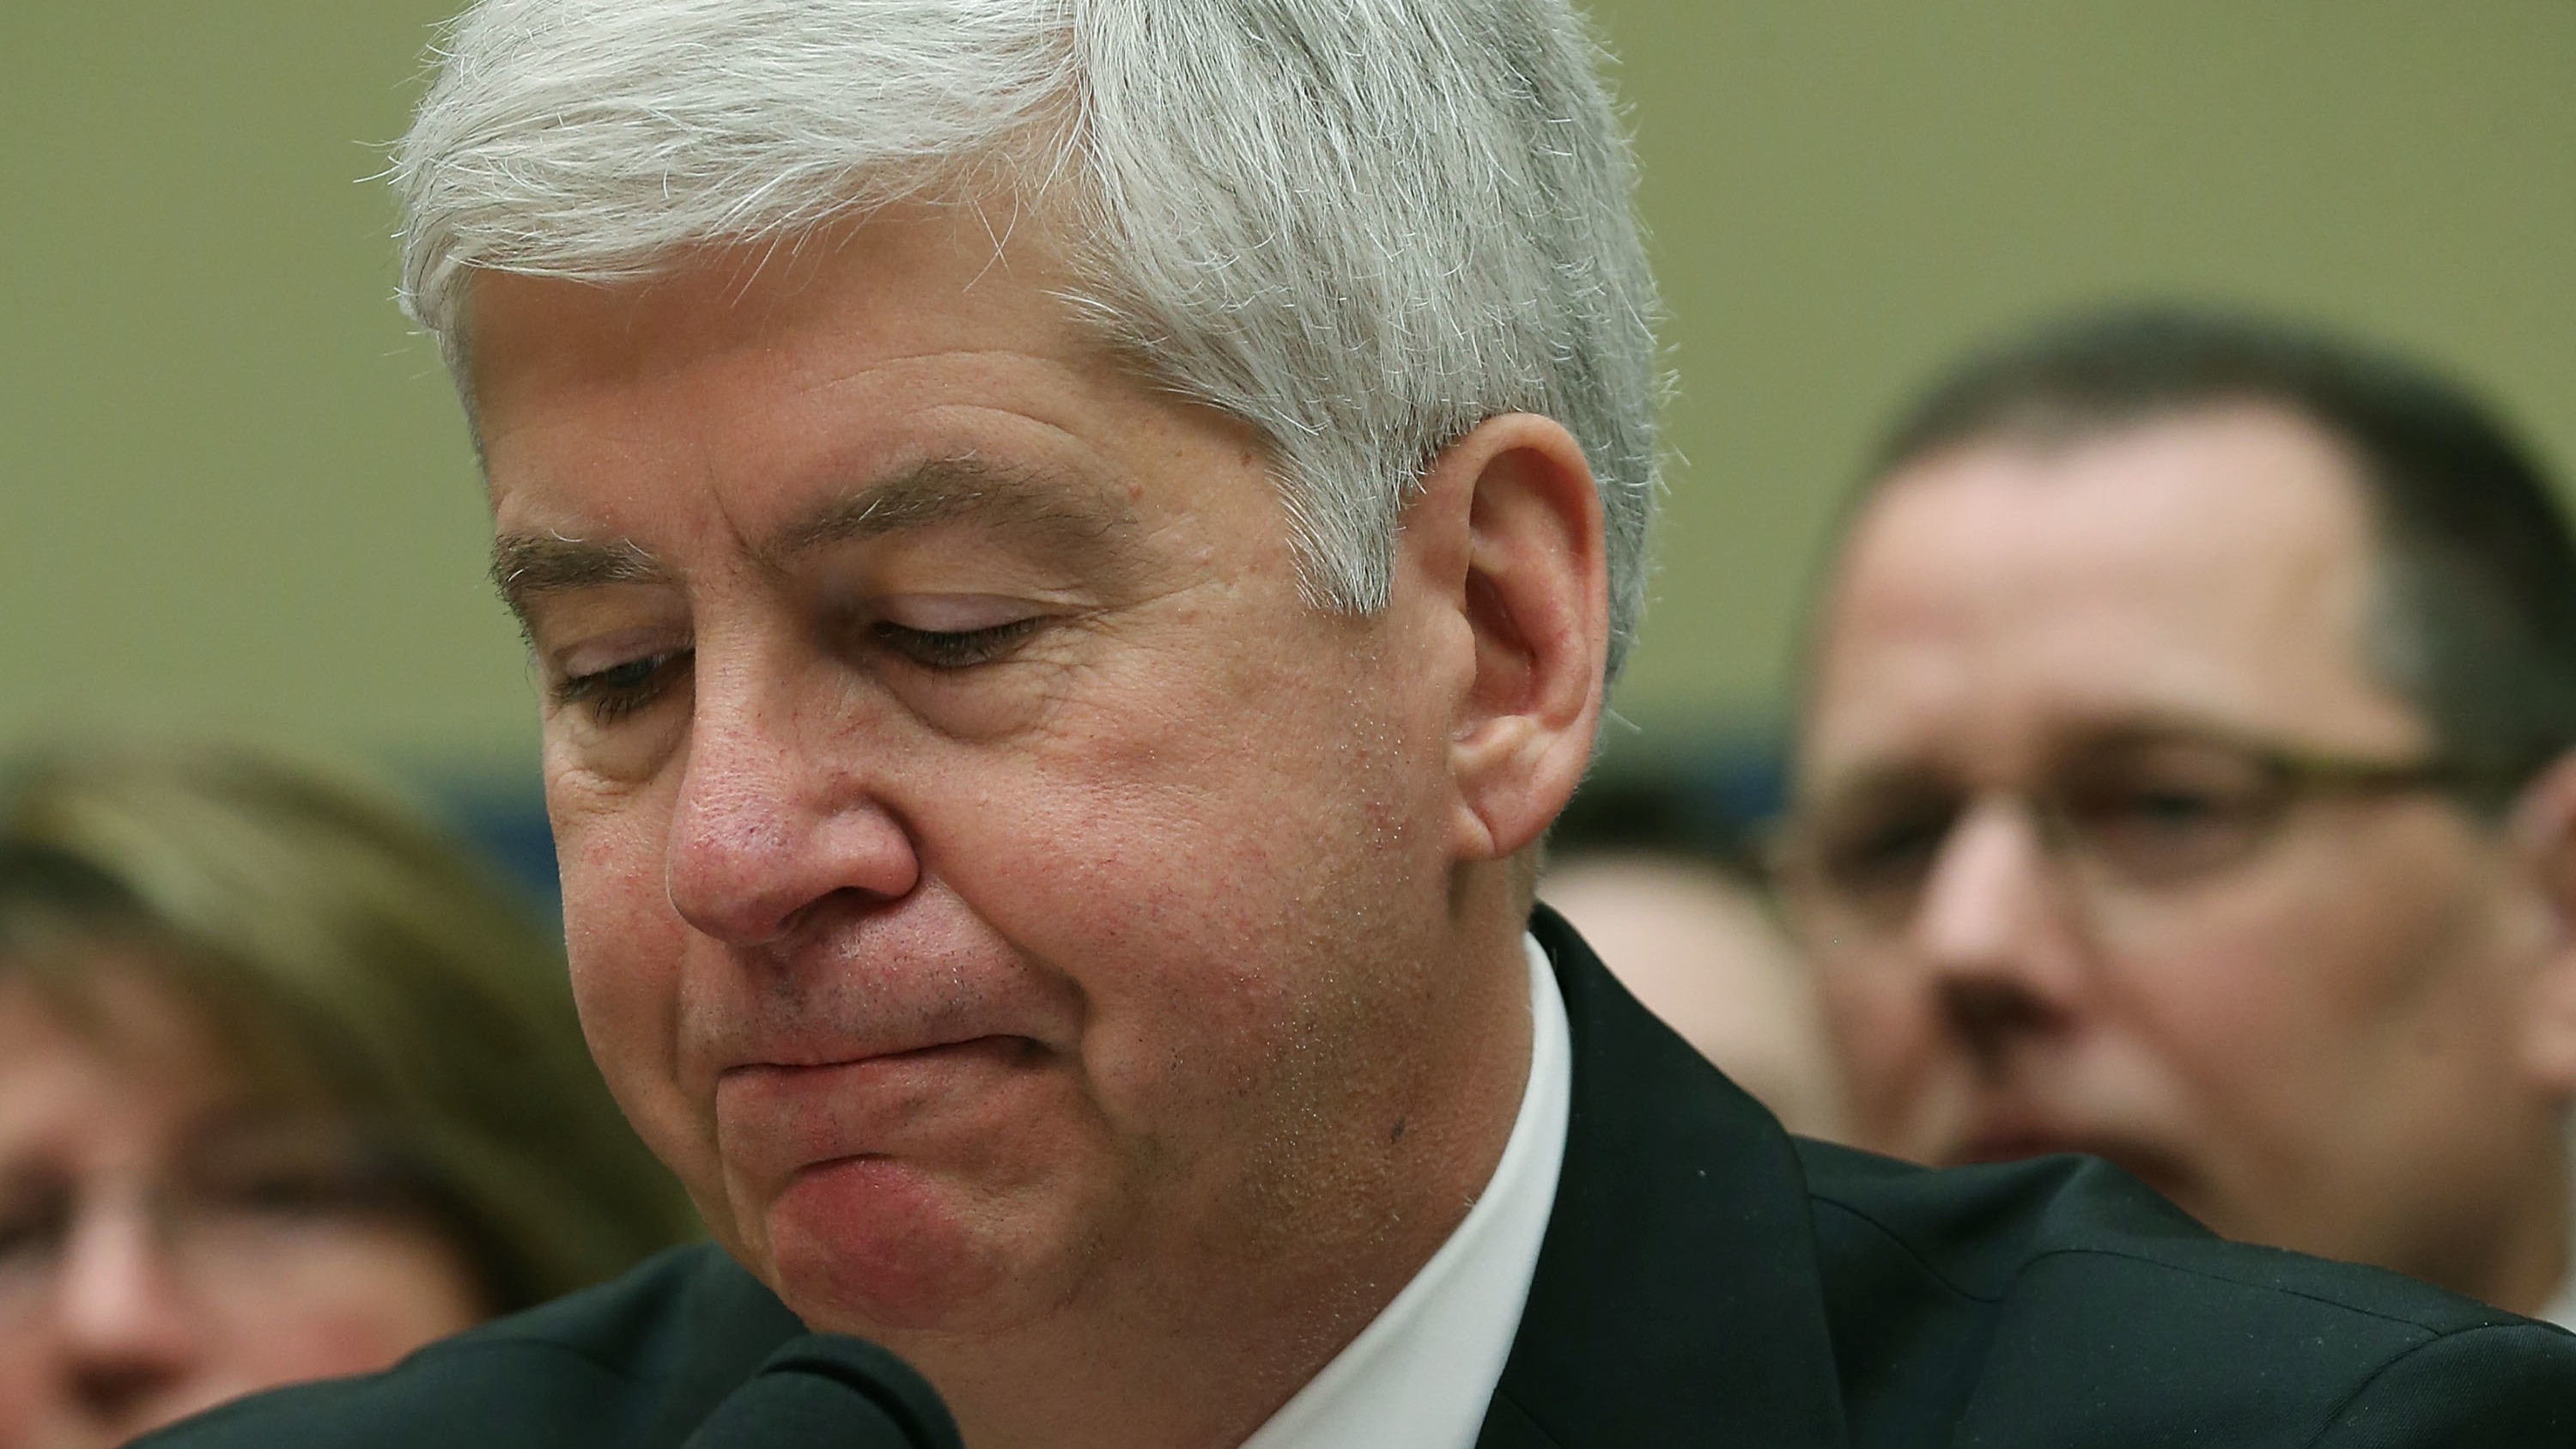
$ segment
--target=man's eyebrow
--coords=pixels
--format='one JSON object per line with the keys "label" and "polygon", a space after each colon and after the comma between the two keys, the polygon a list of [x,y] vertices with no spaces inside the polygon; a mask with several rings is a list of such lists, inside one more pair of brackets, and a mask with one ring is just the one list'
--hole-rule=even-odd
{"label": "man's eyebrow", "polygon": [[[1113,559],[1124,552],[1137,523],[1133,509],[1116,493],[1059,474],[1001,467],[970,458],[932,460],[836,499],[777,532],[758,552],[763,562],[782,570],[803,554],[830,544],[952,523],[974,523],[1021,537],[1049,555],[1089,560]],[[549,532],[503,535],[495,540],[490,575],[508,605],[525,620],[535,599],[549,593],[617,584],[667,582],[673,572],[639,545],[627,540],[593,541]]]}
{"label": "man's eyebrow", "polygon": [[1114,491],[1062,473],[1001,466],[971,457],[927,461],[835,500],[777,532],[760,551],[765,561],[782,568],[803,554],[837,543],[962,522],[1016,536],[1044,553],[1094,561],[1123,553],[1137,524],[1134,509]]}
{"label": "man's eyebrow", "polygon": [[[2076,717],[2060,725],[2057,735],[2038,749],[2035,774],[2041,779],[2109,753],[2174,744],[2207,744],[2254,752],[2296,752],[2296,745],[2216,715],[2167,706]],[[1947,763],[1908,756],[1874,761],[1816,783],[1814,801],[1838,802],[1919,790],[1961,788],[1964,771]]]}
{"label": "man's eyebrow", "polygon": [[1802,791],[1806,807],[1840,808],[1856,802],[1916,795],[1953,788],[1958,784],[1956,772],[1937,762],[1911,758],[1870,761],[1815,780]]}
{"label": "man's eyebrow", "polygon": [[552,592],[614,584],[659,582],[668,578],[670,572],[641,548],[630,541],[598,542],[545,533],[504,535],[495,539],[491,569],[492,580],[510,607],[524,619],[534,598]]}

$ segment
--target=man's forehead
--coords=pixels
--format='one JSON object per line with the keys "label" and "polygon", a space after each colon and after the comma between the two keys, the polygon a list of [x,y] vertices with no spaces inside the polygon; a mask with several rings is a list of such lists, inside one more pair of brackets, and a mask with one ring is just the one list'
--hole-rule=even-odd
{"label": "man's forehead", "polygon": [[684,259],[627,285],[496,274],[474,282],[471,375],[498,532],[498,578],[637,578],[642,554],[665,558],[675,543],[626,526],[629,514],[672,530],[702,492],[690,537],[738,529],[744,547],[769,560],[822,540],[973,520],[1058,549],[1115,542],[1128,511],[1116,490],[1169,423],[1174,403],[1107,359],[1068,321],[1045,265],[949,209],[913,207],[767,249],[732,248]]}
{"label": "man's forehead", "polygon": [[2257,405],[2231,405],[2150,420],[2060,443],[2004,437],[1952,447],[1905,467],[1882,484],[1849,540],[1846,569],[1874,578],[2013,578],[2015,585],[2099,578],[2107,568],[2128,579],[2168,578],[2183,574],[2261,576],[2368,564],[2371,525],[2350,455],[2317,428],[2281,410]]}
{"label": "man's forehead", "polygon": [[997,231],[974,206],[924,203],[893,206],[794,235],[721,245],[681,246],[636,260],[631,278],[607,282],[498,271],[478,273],[466,284],[464,357],[467,384],[480,396],[494,380],[559,386],[573,378],[627,378],[737,355],[793,362],[792,346],[804,338],[835,343],[834,352],[885,355],[998,345],[1069,355],[1083,351],[1086,340],[1059,299],[1062,268],[1037,227]]}
{"label": "man's forehead", "polygon": [[2369,519],[2343,453],[2309,426],[2271,410],[2231,409],[2179,417],[2055,448],[1996,441],[1948,451],[1892,477],[1858,521],[1832,594],[1811,679],[1804,754],[1824,763],[1943,743],[1964,750],[2029,753],[2068,733],[2116,726],[2131,719],[2192,719],[2264,735],[2320,736],[2356,745],[2391,739],[2414,718],[2367,670],[2364,637],[2376,600]]}

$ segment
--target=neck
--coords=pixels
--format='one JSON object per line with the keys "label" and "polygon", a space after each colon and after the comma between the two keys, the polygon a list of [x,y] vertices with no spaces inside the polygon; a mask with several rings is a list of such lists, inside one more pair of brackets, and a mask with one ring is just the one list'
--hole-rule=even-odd
{"label": "neck", "polygon": [[2565,1284],[2571,1269],[2571,1167],[2564,1143],[2564,1125],[2554,1123],[2544,1151],[2534,1153],[2535,1170],[2498,1209],[2493,1232],[2469,1235],[2483,1240],[2478,1259],[2442,1276],[2428,1275],[2439,1285],[2516,1313],[2533,1315],[2545,1308]]}
{"label": "neck", "polygon": [[1195,1225],[1182,1233],[1109,1245],[1098,1283],[1040,1321],[996,1334],[936,1335],[886,1340],[939,1386],[974,1449],[1230,1449],[1251,1435],[1384,1309],[1451,1235],[1490,1181],[1519,1113],[1528,1078],[1533,1033],[1521,923],[1501,894],[1482,911],[1461,900],[1451,922],[1494,920],[1495,927],[1453,930],[1427,980],[1421,1022],[1389,1022],[1367,1034],[1382,1079],[1334,1099],[1327,1131],[1309,1131],[1256,1181],[1177,1219]]}

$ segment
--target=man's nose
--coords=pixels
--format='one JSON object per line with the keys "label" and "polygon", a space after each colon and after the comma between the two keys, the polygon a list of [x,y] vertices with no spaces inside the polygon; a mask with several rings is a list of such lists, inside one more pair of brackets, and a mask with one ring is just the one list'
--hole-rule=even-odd
{"label": "man's nose", "polygon": [[903,825],[876,794],[863,722],[795,701],[785,689],[753,680],[710,680],[702,667],[681,786],[666,850],[666,886],[672,906],[694,928],[730,945],[766,945],[792,932],[808,907],[833,896],[898,899],[919,883],[919,860]]}
{"label": "man's nose", "polygon": [[2076,1013],[2085,976],[2081,966],[2082,941],[2067,893],[2029,811],[1990,802],[1968,811],[1945,844],[1919,904],[1913,935],[1917,951],[1929,970],[1944,1018],[1968,1048],[1982,1059],[1993,1060],[2017,1041],[2063,1028]]}
{"label": "man's nose", "polygon": [[66,1390],[90,1418],[107,1426],[130,1425],[199,1370],[206,1349],[198,1314],[164,1237],[147,1206],[132,1204],[87,1210],[69,1234],[55,1281],[55,1314],[66,1370]]}

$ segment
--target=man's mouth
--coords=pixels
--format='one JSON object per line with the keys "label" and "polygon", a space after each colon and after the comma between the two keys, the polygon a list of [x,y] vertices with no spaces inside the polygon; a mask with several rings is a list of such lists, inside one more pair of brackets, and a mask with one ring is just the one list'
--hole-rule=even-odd
{"label": "man's mouth", "polygon": [[724,1070],[715,1086],[718,1131],[780,1172],[810,1164],[914,1147],[926,1141],[994,1130],[1037,1079],[1029,1069],[1041,1063],[1046,1049],[1026,1036],[993,1034],[852,1054],[771,1050],[780,1060],[755,1060]]}
{"label": "man's mouth", "polygon": [[789,1078],[805,1073],[842,1073],[879,1066],[895,1071],[908,1064],[988,1058],[996,1065],[1009,1065],[1040,1050],[1039,1044],[1024,1036],[989,1034],[949,1040],[897,1045],[853,1051],[844,1046],[825,1045],[807,1051],[790,1047],[775,1048],[761,1058],[729,1066],[719,1075],[723,1078],[770,1076]]}

